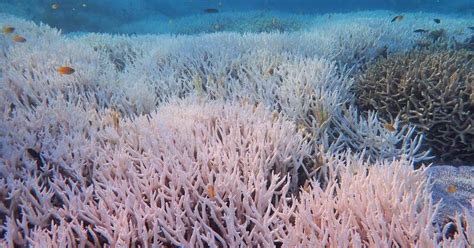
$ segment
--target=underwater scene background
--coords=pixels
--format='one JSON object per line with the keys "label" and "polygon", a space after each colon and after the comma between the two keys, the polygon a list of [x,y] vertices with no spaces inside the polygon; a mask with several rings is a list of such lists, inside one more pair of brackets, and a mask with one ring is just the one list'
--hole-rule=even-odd
{"label": "underwater scene background", "polygon": [[[312,18],[306,15],[333,13],[343,13],[381,9],[401,12],[405,11],[414,12],[420,11],[461,15],[472,15],[474,11],[474,2],[469,0],[430,0],[426,1],[416,0],[393,0],[385,1],[363,0],[312,0],[278,1],[262,0],[258,1],[246,0],[239,1],[219,0],[166,0],[151,1],[147,0],[125,1],[106,0],[98,1],[83,0],[79,1],[73,0],[54,1],[50,0],[17,0],[13,1],[0,1],[0,8],[2,12],[16,15],[31,20],[44,23],[67,32],[79,31],[135,34],[148,32],[155,33],[182,33],[210,31],[216,30],[186,30],[178,25],[192,25],[193,20],[186,17],[204,14],[205,9],[215,9],[224,14],[213,18],[215,22],[221,22],[222,30],[235,31],[246,32],[245,26],[235,30],[230,26],[226,26],[226,21],[239,22],[251,18],[264,18],[267,12],[276,12],[272,14],[283,17],[291,17],[296,24],[290,30],[305,28]],[[249,16],[232,15],[231,12],[247,12]],[[180,20],[174,25],[167,25],[176,20]],[[256,30],[249,26],[249,31]],[[200,17],[206,19],[210,17]]]}
{"label": "underwater scene background", "polygon": [[152,1],[88,1],[0,0],[0,247],[376,247],[473,247],[474,240],[474,2],[465,0],[313,1],[226,1],[222,0]]}

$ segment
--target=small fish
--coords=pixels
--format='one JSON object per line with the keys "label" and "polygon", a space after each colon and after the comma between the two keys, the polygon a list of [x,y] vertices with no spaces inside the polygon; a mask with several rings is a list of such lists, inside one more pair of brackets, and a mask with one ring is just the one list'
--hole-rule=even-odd
{"label": "small fish", "polygon": [[3,33],[5,34],[9,34],[14,32],[15,28],[10,26],[4,26],[2,30]]}
{"label": "small fish", "polygon": [[279,114],[278,111],[274,110],[272,113],[272,121],[273,123],[277,122],[279,118]]}
{"label": "small fish", "polygon": [[212,8],[208,8],[203,11],[206,13],[217,13],[220,11],[218,9]]}
{"label": "small fish", "polygon": [[57,3],[53,3],[51,6],[52,9],[55,10],[59,9],[60,5]]}
{"label": "small fish", "polygon": [[448,239],[453,239],[456,234],[457,233],[458,233],[456,225],[452,222],[448,222],[443,228],[442,232],[445,238]]}
{"label": "small fish", "polygon": [[391,132],[392,132],[396,131],[395,126],[394,128],[393,124],[389,123],[385,123],[384,126],[384,128]]}
{"label": "small fish", "polygon": [[67,66],[63,66],[56,69],[56,70],[59,74],[64,75],[69,75],[75,72],[76,71],[72,68]]}
{"label": "small fish", "polygon": [[399,16],[395,16],[391,21],[392,22],[399,21],[403,20],[404,16],[402,15],[397,15]]}
{"label": "small fish", "polygon": [[437,19],[433,19],[434,22],[438,24],[442,21],[441,20],[436,18]]}
{"label": "small fish", "polygon": [[271,67],[267,70],[267,74],[270,75],[270,76],[274,74],[274,68]]}
{"label": "small fish", "polygon": [[214,198],[216,194],[215,191],[215,189],[213,185],[208,185],[207,188],[208,195],[210,198]]}
{"label": "small fish", "polygon": [[23,37],[19,35],[16,35],[11,39],[16,42],[22,43],[26,42],[26,39]]}
{"label": "small fish", "polygon": [[470,26],[470,27],[467,28],[474,31],[474,26]]}
{"label": "small fish", "polygon": [[428,30],[422,29],[417,29],[413,31],[415,32],[413,33],[424,33],[428,32]]}
{"label": "small fish", "polygon": [[87,6],[86,2],[85,4],[84,2],[81,6],[84,8],[88,7]]}
{"label": "small fish", "polygon": [[303,186],[303,190],[307,193],[310,193],[311,191],[311,186],[309,182],[307,181],[306,180]]}
{"label": "small fish", "polygon": [[448,185],[448,186],[446,190],[448,193],[453,193],[457,192],[457,188],[456,185],[452,184]]}
{"label": "small fish", "polygon": [[112,122],[113,127],[118,131],[120,130],[120,112],[119,112],[116,110],[112,110],[111,114]]}

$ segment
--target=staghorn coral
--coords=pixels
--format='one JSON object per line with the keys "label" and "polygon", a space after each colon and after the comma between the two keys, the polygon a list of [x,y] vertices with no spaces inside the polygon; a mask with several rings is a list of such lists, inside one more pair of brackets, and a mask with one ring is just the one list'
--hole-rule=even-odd
{"label": "staghorn coral", "polygon": [[467,161],[474,159],[474,62],[470,53],[462,51],[438,51],[434,53],[424,51],[395,55],[386,59],[382,59],[367,68],[358,78],[354,86],[357,106],[363,111],[374,110],[387,117],[393,118],[397,115],[404,124],[412,124],[418,127],[418,132],[425,134],[426,145],[433,149],[433,154],[442,160],[460,159]]}
{"label": "staghorn coral", "polygon": [[[277,223],[276,212],[271,213],[274,204],[284,199],[288,191],[296,191],[299,168],[309,153],[309,146],[291,122],[280,119],[273,119],[269,112],[260,107],[232,105],[228,106],[222,103],[197,104],[189,101],[160,108],[158,113],[123,122],[118,125],[110,123],[101,128],[95,139],[81,137],[87,146],[99,148],[99,152],[88,151],[92,156],[92,174],[79,173],[88,165],[80,162],[67,175],[55,166],[69,163],[65,161],[57,161],[55,156],[45,152],[42,156],[46,162],[40,167],[35,166],[35,160],[24,156],[22,162],[4,163],[1,175],[3,189],[1,214],[3,225],[1,234],[9,245],[39,244],[44,241],[71,245],[143,245],[161,242],[174,245],[211,244],[221,245],[254,244],[269,245],[273,243],[272,229]],[[67,143],[55,138],[61,146]],[[29,233],[34,230],[35,234],[30,237]],[[58,235],[48,234],[48,230]]]}
{"label": "staghorn coral", "polygon": [[[319,56],[332,54],[343,45],[346,50],[352,46],[349,39],[334,47],[326,39],[318,49],[310,45],[323,37],[307,33],[303,35],[276,34],[246,35],[224,33],[193,37],[150,36],[130,37],[93,34],[65,39],[54,32],[44,31],[37,39],[37,46],[44,48],[40,52],[28,44],[3,48],[7,57],[1,69],[5,71],[6,99],[14,97],[19,100],[9,99],[7,103],[31,105],[42,104],[48,99],[54,99],[61,95],[68,101],[85,103],[85,108],[100,110],[114,108],[125,116],[150,113],[161,104],[175,97],[183,98],[196,94],[205,99],[237,100],[263,104],[295,122],[300,128],[309,132],[314,143],[333,150],[340,149],[334,143],[342,134],[334,125],[335,118],[344,117],[338,113],[342,104],[351,101],[352,96],[347,92],[351,84],[350,68]],[[62,77],[54,73],[54,67],[65,63],[73,65],[77,72],[71,77]],[[360,39],[375,31],[363,26],[365,33]],[[351,54],[339,53],[338,58],[342,59]],[[25,71],[29,73],[26,85],[23,75]],[[287,44],[300,43],[299,49]],[[377,154],[371,154],[375,158],[382,158]],[[397,156],[405,152],[402,148]]]}
{"label": "staghorn coral", "polygon": [[423,135],[417,135],[415,126],[405,125],[397,119],[394,120],[392,125],[395,130],[389,130],[384,126],[387,122],[380,118],[376,113],[369,111],[366,115],[360,114],[350,106],[348,109],[343,108],[341,112],[338,112],[334,122],[334,130],[343,135],[335,136],[338,137],[338,142],[344,144],[344,148],[357,152],[361,152],[371,160],[379,160],[399,158],[402,156],[410,157],[414,162],[418,162],[430,159],[429,150],[422,149]]}
{"label": "staghorn coral", "polygon": [[[366,120],[353,109],[345,107],[354,99],[349,89],[353,82],[350,78],[352,62],[373,56],[365,53],[380,45],[368,38],[377,33],[382,45],[398,28],[385,32],[371,25],[355,24],[354,39],[334,40],[348,29],[340,27],[335,35],[313,33],[244,35],[228,33],[194,36],[156,36],[122,37],[94,34],[66,38],[54,29],[7,18],[8,23],[15,22],[19,32],[31,31],[30,43],[14,44],[1,35],[0,85],[0,246],[30,246],[34,247],[135,246],[148,247],[172,245],[181,246],[260,246],[312,244],[325,243],[325,234],[334,243],[336,238],[364,246],[395,241],[419,245],[421,240],[435,244],[469,245],[474,241],[462,235],[472,232],[472,218],[466,213],[456,222],[458,234],[450,239],[441,237],[442,228],[425,221],[436,215],[420,171],[413,171],[408,161],[379,161],[387,158],[423,155],[410,149],[418,146],[419,136],[411,135],[411,126],[389,133],[375,114]],[[304,202],[315,203],[319,198],[296,194],[301,185],[309,195],[327,192],[316,207],[320,214],[308,213]],[[375,164],[364,163],[365,154],[333,158],[350,144],[355,151],[364,150],[374,158]],[[57,76],[53,66],[64,63],[74,64],[78,72],[68,76]],[[314,239],[310,241],[300,226],[313,227]],[[373,141],[378,137],[389,140],[384,144],[363,144],[365,139]],[[352,58],[354,43],[362,47],[359,59]],[[389,213],[393,209],[414,214],[414,218]],[[352,192],[363,199],[362,204],[350,197]],[[321,181],[303,181],[318,174]],[[346,200],[350,202],[351,210],[339,209],[338,205],[347,207]],[[347,230],[346,223],[355,239],[346,238]],[[409,43],[411,39],[400,34],[397,38]],[[396,201],[394,195],[414,200]],[[392,43],[387,49],[403,49]],[[353,123],[347,128],[342,127],[346,122]]]}
{"label": "staghorn coral", "polygon": [[[312,181],[307,188],[302,190],[299,199],[291,206],[284,207],[282,213],[288,232],[282,242],[284,247],[302,246],[307,247],[367,247],[418,246],[427,247],[436,246],[437,240],[440,236],[438,227],[432,224],[439,205],[433,203],[427,193],[428,185],[424,176],[425,170],[421,169],[417,171],[407,170],[408,163],[404,160],[369,166],[356,157],[349,155],[343,155],[338,158],[330,158],[327,165],[329,169],[326,181],[330,182],[322,189],[317,182]],[[459,236],[456,241],[462,243],[466,241]]]}
{"label": "staghorn coral", "polygon": [[[424,169],[413,171],[409,162],[404,160],[370,165],[362,160],[362,156],[323,154],[326,185],[311,180],[296,199],[290,195],[296,185],[297,168],[309,153],[309,148],[302,135],[296,132],[293,123],[275,118],[261,106],[226,105],[221,102],[200,103],[190,100],[186,100],[160,107],[156,113],[120,122],[119,128],[111,123],[104,126],[96,136],[97,142],[87,146],[99,148],[93,159],[94,173],[86,175],[71,172],[78,178],[91,180],[90,184],[83,184],[52,168],[45,183],[41,170],[34,166],[35,160],[25,158],[25,170],[13,165],[5,165],[14,173],[0,181],[2,192],[3,239],[6,245],[23,245],[56,247],[61,244],[72,246],[146,246],[157,245],[198,246],[220,245],[224,246],[321,245],[347,244],[368,246],[397,244],[404,245],[435,245],[441,241],[459,245],[472,243],[471,237],[462,236],[471,232],[472,218],[468,213],[457,218],[469,218],[462,222],[457,222],[458,235],[449,240],[441,238],[442,228],[432,224],[439,207],[430,200]],[[44,155],[48,166],[52,165],[50,156]]]}
{"label": "staghorn coral", "polygon": [[[193,104],[189,101],[178,105],[161,108],[157,114],[149,117],[141,117],[132,123],[123,123],[124,134],[118,144],[108,148],[109,152],[99,162],[104,165],[101,169],[101,182],[111,182],[98,187],[98,195],[110,195],[115,187],[126,189],[132,186],[132,191],[125,195],[134,195],[133,198],[118,195],[105,201],[106,206],[115,206],[117,201],[125,203],[119,208],[137,222],[135,223],[123,223],[123,229],[135,230],[141,226],[137,223],[147,223],[155,229],[161,226],[152,236],[149,229],[137,234],[139,240],[146,243],[151,242],[151,237],[166,244],[181,245],[224,245],[233,246],[241,244],[267,246],[273,244],[272,230],[277,224],[276,212],[272,213],[273,203],[277,203],[283,199],[288,190],[295,190],[298,169],[305,157],[309,155],[309,148],[290,122],[279,120],[272,120],[270,113],[263,111],[262,107],[244,106],[226,106],[221,103]],[[98,207],[91,207],[86,210],[97,225],[105,218],[115,221],[120,219],[121,215],[101,216]],[[116,137],[115,130],[109,129],[105,140]],[[106,237],[114,238],[116,231],[108,231]],[[135,242],[131,237],[123,242]]]}

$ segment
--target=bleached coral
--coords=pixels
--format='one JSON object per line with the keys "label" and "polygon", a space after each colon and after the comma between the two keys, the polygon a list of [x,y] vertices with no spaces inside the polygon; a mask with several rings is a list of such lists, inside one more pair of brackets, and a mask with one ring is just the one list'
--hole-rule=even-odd
{"label": "bleached coral", "polygon": [[[54,167],[49,156],[45,155],[47,174],[43,168],[27,166],[28,176],[22,177],[19,169],[2,183],[6,191],[2,192],[2,215],[6,217],[2,228],[6,244],[54,245],[59,243],[73,245],[148,246],[152,244],[193,245],[197,246],[216,245],[255,245],[270,246],[280,243],[284,245],[332,245],[336,244],[367,245],[436,245],[441,236],[441,227],[433,226],[438,206],[430,200],[424,169],[412,172],[411,163],[403,160],[371,165],[363,161],[362,156],[341,156],[325,155],[325,184],[314,181],[304,187],[299,197],[290,194],[298,185],[298,169],[309,154],[309,147],[302,134],[296,132],[294,124],[286,120],[273,118],[272,114],[261,106],[241,106],[237,103],[229,105],[219,102],[202,103],[187,100],[160,107],[158,112],[132,119],[120,119],[119,125],[106,124],[95,137],[97,153],[93,160],[92,174],[81,174],[78,168],[69,175]],[[458,234],[451,242],[458,244],[469,244],[470,240]],[[471,229],[463,224],[466,231]]]}
{"label": "bleached coral", "polygon": [[[22,176],[22,170],[15,169],[15,164],[3,165],[14,172],[9,175],[2,173],[2,178],[8,178],[8,186],[2,196],[11,199],[2,209],[2,214],[6,217],[4,225],[5,238],[9,244],[26,244],[31,227],[42,228],[51,225],[51,232],[61,230],[60,236],[73,229],[75,234],[63,236],[64,243],[124,245],[149,244],[160,241],[177,245],[204,242],[210,244],[238,244],[244,242],[251,244],[270,244],[276,213],[268,215],[272,209],[272,201],[285,197],[288,190],[296,191],[298,170],[309,153],[309,146],[301,135],[297,133],[292,123],[280,119],[274,120],[270,112],[265,112],[262,106],[255,108],[250,105],[244,107],[219,104],[195,104],[189,103],[162,108],[158,113],[123,122],[118,126],[109,125],[102,130],[96,146],[100,152],[92,160],[94,165],[90,174],[80,174],[86,163],[67,174],[55,167],[55,156],[44,153],[46,163],[41,168],[27,166],[28,175]],[[36,229],[33,242],[52,242],[43,232]],[[247,233],[249,228],[255,230]],[[59,144],[65,144],[58,139]]]}
{"label": "bleached coral", "polygon": [[[296,219],[333,238],[347,233],[340,223],[353,224],[351,234],[366,245],[378,242],[417,244],[422,241],[438,244],[440,230],[425,221],[433,216],[436,205],[430,202],[421,173],[411,171],[409,162],[380,161],[386,159],[423,156],[423,151],[416,151],[420,138],[412,135],[409,127],[390,134],[375,116],[365,120],[349,107],[355,100],[350,92],[352,69],[364,58],[375,58],[364,49],[361,57],[354,58],[349,48],[360,39],[373,48],[384,45],[368,39],[372,31],[370,27],[356,39],[334,42],[334,37],[309,32],[295,33],[245,34],[227,33],[193,36],[160,36],[122,37],[94,34],[65,38],[56,30],[17,21],[18,32],[33,29],[31,43],[12,43],[7,35],[1,37],[0,84],[1,115],[0,126],[0,213],[2,245],[54,246],[59,243],[71,246],[103,245],[120,246],[185,245],[249,245],[272,246],[283,240],[295,244],[325,240],[305,240],[295,224]],[[303,203],[317,201],[320,193],[326,191],[324,221],[331,224],[331,229],[323,229],[295,215],[306,211]],[[354,189],[365,200],[366,222],[355,221],[361,209],[338,209],[336,203],[356,200],[346,199]],[[373,168],[363,161],[363,155],[347,158],[331,158],[351,143],[356,152],[364,151],[377,160]],[[308,193],[297,196],[298,188],[309,178],[318,175],[325,180],[312,183]],[[391,208],[413,213],[398,223],[395,216],[384,216]],[[66,64],[75,67],[75,74],[63,76],[56,73],[55,68]],[[371,144],[361,145],[365,139],[375,141],[379,137],[389,142]],[[394,202],[395,196],[411,196],[412,201]],[[401,229],[411,230],[412,224],[422,229],[413,230],[414,239]],[[456,244],[472,244],[471,240],[456,238]],[[397,237],[387,234],[395,224]],[[368,201],[367,195],[379,197],[373,203]],[[390,178],[389,186],[377,176]],[[366,135],[349,135],[357,129]],[[2,23],[11,23],[17,19],[5,19]]]}
{"label": "bleached coral", "polygon": [[284,208],[283,213],[288,233],[281,241],[283,245],[289,247],[302,245],[306,247],[347,246],[363,247],[420,246],[427,247],[436,246],[439,236],[439,230],[433,223],[438,206],[432,202],[429,196],[424,170],[413,171],[407,168],[410,164],[403,161],[396,161],[389,163],[369,166],[358,159],[349,156],[343,161],[336,159],[330,160],[329,165],[328,183],[325,188],[321,188],[318,182],[312,182],[306,189],[301,191],[301,195],[294,205]]}
{"label": "bleached coral", "polygon": [[[398,158],[402,156],[410,157],[415,162],[422,161],[431,158],[429,155],[429,150],[423,150],[421,146],[423,139],[423,134],[417,135],[415,127],[402,123],[397,117],[393,122],[389,120],[382,121],[375,112],[370,112],[365,116],[361,114],[351,106],[349,109],[342,109],[342,111],[337,113],[339,116],[334,120],[336,133],[343,133],[338,141],[345,144],[346,147],[356,152],[362,152],[372,160],[378,160]],[[391,125],[394,130],[388,129],[384,126]]]}

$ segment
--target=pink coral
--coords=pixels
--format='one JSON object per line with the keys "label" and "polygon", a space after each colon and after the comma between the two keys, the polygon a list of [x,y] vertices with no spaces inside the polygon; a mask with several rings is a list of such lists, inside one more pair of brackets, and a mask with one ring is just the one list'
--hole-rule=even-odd
{"label": "pink coral", "polygon": [[[405,160],[369,165],[357,156],[348,155],[336,157],[324,155],[325,183],[313,181],[297,195],[298,169],[304,166],[303,160],[310,155],[310,146],[292,123],[274,116],[261,106],[226,104],[220,101],[203,103],[187,100],[163,106],[156,113],[131,119],[121,119],[119,125],[105,124],[97,134],[97,151],[92,159],[93,167],[88,175],[75,170],[67,174],[51,161],[39,169],[29,165],[27,174],[13,168],[12,176],[1,181],[3,186],[1,212],[5,220],[2,228],[4,241],[10,245],[53,246],[59,244],[77,245],[146,246],[157,244],[183,246],[256,246],[272,246],[280,243],[286,246],[375,246],[408,245],[436,246],[440,240],[448,244],[469,244],[473,241],[460,234],[449,240],[441,239],[441,228],[433,224],[438,205],[431,201],[424,170],[413,171]],[[472,217],[467,214],[464,221],[459,220],[456,225],[467,233],[472,232]]]}
{"label": "pink coral", "polygon": [[[0,202],[0,246],[77,247],[109,246],[113,247],[198,246],[378,246],[466,246],[472,244],[473,219],[468,211],[452,220],[458,231],[451,237],[442,236],[443,228],[431,223],[439,206],[431,201],[423,170],[413,171],[408,161],[392,159],[406,155],[422,159],[426,154],[417,150],[421,137],[411,137],[411,126],[389,134],[375,114],[366,120],[346,106],[353,100],[348,91],[351,84],[350,72],[327,59],[315,57],[340,51],[339,46],[326,46],[334,41],[323,37],[327,44],[315,49],[312,34],[271,34],[262,36],[227,34],[193,37],[133,38],[89,35],[79,38],[65,38],[55,30],[9,18],[17,23],[18,31],[32,31],[31,43],[13,45],[2,36],[0,59]],[[73,62],[78,72],[66,77],[54,74],[54,66]],[[345,142],[357,151],[365,150],[375,162],[370,165],[363,160],[363,154],[340,155]],[[353,47],[344,45],[343,57],[352,54]],[[371,36],[368,29],[358,40]],[[307,44],[302,47],[293,47],[294,42]]]}

